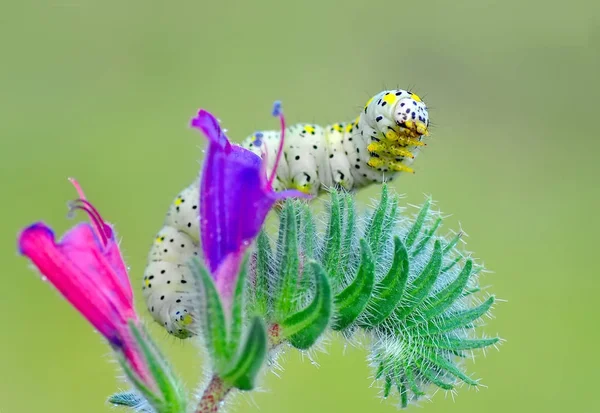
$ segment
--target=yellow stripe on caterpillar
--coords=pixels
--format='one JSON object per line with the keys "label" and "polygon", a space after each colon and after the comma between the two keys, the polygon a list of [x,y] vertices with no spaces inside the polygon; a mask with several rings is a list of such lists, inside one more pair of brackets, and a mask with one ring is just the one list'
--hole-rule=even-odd
{"label": "yellow stripe on caterpillar", "polygon": [[393,161],[389,163],[390,168],[394,171],[401,172],[406,172],[414,174],[414,169],[395,161]]}
{"label": "yellow stripe on caterpillar", "polygon": [[378,142],[369,144],[367,148],[369,152],[375,153],[379,155],[383,155],[388,154],[395,156],[408,157],[414,159],[415,157],[411,152],[401,147],[394,145],[388,144],[384,142]]}
{"label": "yellow stripe on caterpillar", "polygon": [[369,159],[368,164],[370,167],[375,168],[379,168],[385,165],[384,159],[372,157],[374,158]]}

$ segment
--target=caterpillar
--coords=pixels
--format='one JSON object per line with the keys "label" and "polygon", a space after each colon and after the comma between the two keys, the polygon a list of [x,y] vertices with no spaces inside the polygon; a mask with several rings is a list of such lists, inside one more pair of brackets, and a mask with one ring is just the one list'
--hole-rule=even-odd
{"label": "caterpillar", "polygon": [[[414,172],[410,166],[423,145],[422,138],[428,135],[429,118],[426,105],[415,93],[399,89],[383,91],[371,98],[354,121],[346,123],[337,123],[323,127],[311,124],[295,124],[285,129],[283,155],[276,170],[273,185],[274,190],[296,189],[308,194],[316,195],[330,187],[336,187],[351,191],[373,184],[392,180],[398,172]],[[148,309],[155,321],[163,325],[170,334],[180,338],[186,338],[194,335],[194,322],[193,293],[195,289],[186,262],[200,251],[199,228],[199,181],[197,178],[192,184],[179,193],[170,206],[163,226],[158,233],[151,248],[143,278],[143,293]],[[258,131],[246,138],[240,145],[266,158],[267,175],[271,175],[283,131]]]}

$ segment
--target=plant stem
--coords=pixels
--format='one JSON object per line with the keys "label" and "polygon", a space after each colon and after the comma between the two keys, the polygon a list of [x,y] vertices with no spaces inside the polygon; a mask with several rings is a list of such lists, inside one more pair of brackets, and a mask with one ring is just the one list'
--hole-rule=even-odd
{"label": "plant stem", "polygon": [[283,339],[281,336],[281,327],[277,324],[273,323],[275,324],[271,324],[268,328],[267,334],[269,346],[269,350],[272,350],[279,346],[283,341]]}
{"label": "plant stem", "polygon": [[[217,413],[223,402],[233,387],[226,383],[218,376],[214,375],[211,379],[208,385],[204,391],[196,409],[194,413]],[[269,351],[272,352],[283,343],[280,327],[278,324],[273,324],[268,328]]]}
{"label": "plant stem", "polygon": [[217,413],[227,395],[233,389],[229,384],[224,383],[222,379],[215,375],[212,378],[204,392],[194,413]]}

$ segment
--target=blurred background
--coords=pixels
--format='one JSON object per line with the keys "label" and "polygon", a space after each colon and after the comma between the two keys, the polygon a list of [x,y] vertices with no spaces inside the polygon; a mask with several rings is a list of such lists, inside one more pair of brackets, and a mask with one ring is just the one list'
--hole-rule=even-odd
{"label": "blurred background", "polygon": [[[0,166],[2,190],[0,251],[3,262],[0,299],[0,412],[109,412],[105,397],[122,387],[105,343],[66,302],[36,275],[16,252],[16,234],[24,226],[41,218],[61,233],[75,222],[66,219],[66,202],[76,196],[66,177],[77,176],[93,202],[118,229],[135,287],[140,285],[148,249],[173,197],[197,175],[203,140],[187,124],[199,106],[218,114],[233,139],[240,140],[254,131],[278,126],[270,114],[272,100],[282,99],[289,122],[327,123],[353,119],[369,97],[386,88],[410,88],[426,100],[434,124],[429,144],[416,161],[416,176],[403,176],[393,184],[406,203],[422,203],[425,194],[432,194],[439,208],[450,215],[442,230],[464,228],[469,248],[494,272],[481,279],[490,291],[508,302],[498,304],[484,331],[490,335],[498,333],[508,342],[469,363],[468,371],[489,387],[475,391],[462,387],[454,399],[440,391],[420,408],[427,412],[598,412],[600,401],[591,394],[598,384],[600,324],[597,302],[600,273],[594,257],[599,230],[598,101],[600,90],[600,2],[577,0],[566,2],[510,0],[398,1],[166,1],[20,0],[0,4]],[[345,347],[335,340],[315,356],[318,367],[296,353],[287,354],[281,376],[265,375],[261,392],[236,398],[232,412],[396,412],[396,396],[381,403],[362,349]],[[156,327],[152,330],[191,390],[196,384],[203,363],[191,341],[177,341]],[[363,201],[378,195],[379,187],[360,192]],[[138,306],[149,320],[137,291]]]}

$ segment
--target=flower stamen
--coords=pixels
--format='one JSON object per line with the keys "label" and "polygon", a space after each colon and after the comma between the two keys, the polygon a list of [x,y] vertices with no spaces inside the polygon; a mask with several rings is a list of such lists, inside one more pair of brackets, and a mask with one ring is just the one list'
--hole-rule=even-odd
{"label": "flower stamen", "polygon": [[284,146],[285,130],[286,126],[285,122],[285,118],[283,114],[281,102],[276,100],[274,103],[272,114],[280,119],[281,135],[279,142],[279,145],[271,174],[268,178],[267,185],[267,190],[272,190],[272,185],[275,178],[279,163],[283,153]]}
{"label": "flower stamen", "polygon": [[68,179],[75,188],[80,198],[69,203],[69,217],[78,209],[84,211],[89,217],[97,235],[101,240],[103,246],[107,245],[108,241],[112,236],[112,230],[110,227],[102,217],[99,212],[87,199],[81,186],[75,178],[69,177]]}
{"label": "flower stamen", "polygon": [[103,246],[107,245],[109,240],[112,236],[112,231],[109,225],[105,222],[96,208],[85,199],[77,199],[69,203],[69,215],[71,216],[75,210],[82,210],[88,215],[97,235],[100,239]]}

